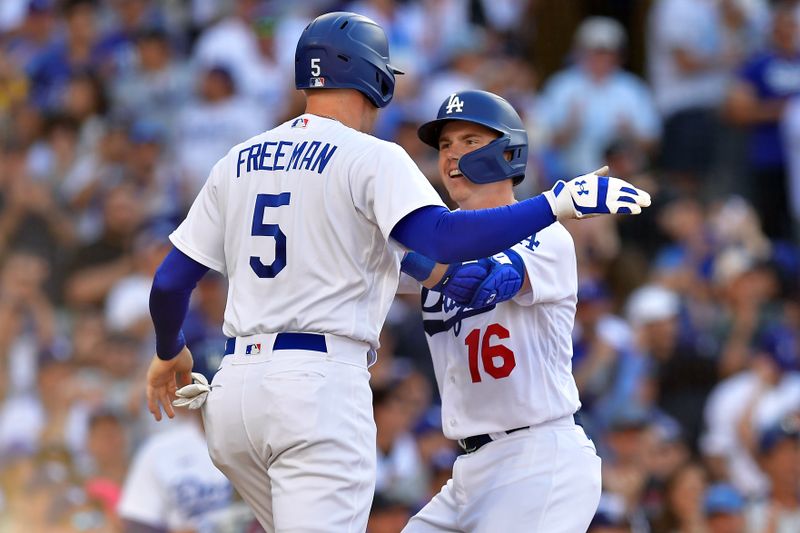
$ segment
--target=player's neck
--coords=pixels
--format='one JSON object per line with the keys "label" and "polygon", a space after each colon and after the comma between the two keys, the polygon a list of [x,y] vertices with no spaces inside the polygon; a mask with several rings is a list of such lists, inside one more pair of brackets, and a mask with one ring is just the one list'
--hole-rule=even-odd
{"label": "player's neck", "polygon": [[351,90],[327,89],[307,93],[306,113],[338,121],[348,127],[367,133],[371,131],[377,113],[373,106],[359,92]]}
{"label": "player's neck", "polygon": [[463,210],[474,210],[491,208],[511,205],[517,202],[514,196],[512,189],[494,191],[483,194],[472,194],[469,197],[458,202],[459,208]]}

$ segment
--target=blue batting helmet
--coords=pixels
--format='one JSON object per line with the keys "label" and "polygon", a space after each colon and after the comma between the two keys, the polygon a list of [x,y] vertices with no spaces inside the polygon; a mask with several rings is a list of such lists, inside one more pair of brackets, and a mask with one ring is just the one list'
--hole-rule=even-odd
{"label": "blue batting helmet", "polygon": [[295,57],[295,83],[297,89],[349,88],[358,90],[368,98],[372,104],[379,108],[385,107],[392,100],[395,84],[395,75],[404,73],[389,64],[388,41],[382,28],[369,18],[351,12],[333,12],[319,16],[305,28],[298,42]]}
{"label": "blue batting helmet", "polygon": [[[466,178],[475,183],[482,184],[511,179],[517,184],[524,178],[528,153],[528,137],[520,116],[508,101],[499,96],[489,92],[477,90],[468,90],[452,94],[441,105],[436,119],[422,125],[418,131],[419,138],[425,143],[438,149],[439,136],[444,125],[449,121],[456,120],[476,123],[496,131],[500,136],[485,146],[464,155],[459,160],[459,169]],[[508,161],[503,155],[509,151],[512,155]]]}

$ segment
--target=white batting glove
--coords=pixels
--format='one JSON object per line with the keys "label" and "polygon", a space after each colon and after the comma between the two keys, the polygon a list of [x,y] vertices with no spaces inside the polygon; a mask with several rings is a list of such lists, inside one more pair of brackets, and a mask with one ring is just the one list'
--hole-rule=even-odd
{"label": "white batting glove", "polygon": [[178,398],[172,401],[172,405],[176,407],[186,407],[191,410],[198,409],[204,404],[212,387],[208,382],[204,375],[196,372],[192,372],[193,383],[182,387],[175,392]]}
{"label": "white batting glove", "polygon": [[605,166],[593,172],[578,177],[566,182],[559,180],[552,189],[543,193],[547,199],[553,212],[558,220],[585,218],[605,214],[638,214],[651,203],[650,195],[646,192],[621,179],[607,176],[609,167]]}

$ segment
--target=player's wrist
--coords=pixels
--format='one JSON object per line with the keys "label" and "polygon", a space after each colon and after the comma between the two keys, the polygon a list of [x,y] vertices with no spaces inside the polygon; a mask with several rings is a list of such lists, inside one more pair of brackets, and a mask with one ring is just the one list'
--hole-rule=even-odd
{"label": "player's wrist", "polygon": [[182,330],[180,330],[176,338],[172,339],[159,339],[157,336],[156,343],[156,356],[160,359],[166,361],[174,359],[186,346],[185,337]]}
{"label": "player's wrist", "polygon": [[420,282],[426,281],[431,275],[436,265],[434,261],[423,255],[413,251],[407,253],[401,262],[401,272],[405,273]]}
{"label": "player's wrist", "polygon": [[560,221],[567,219],[581,218],[575,207],[571,195],[567,187],[567,183],[560,179],[554,184],[553,188],[543,193],[556,220]]}

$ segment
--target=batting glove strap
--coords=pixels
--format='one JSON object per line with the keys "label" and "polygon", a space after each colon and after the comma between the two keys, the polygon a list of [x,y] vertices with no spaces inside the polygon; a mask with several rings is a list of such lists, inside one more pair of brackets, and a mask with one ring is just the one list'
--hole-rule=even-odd
{"label": "batting glove strap", "polygon": [[180,388],[176,392],[177,399],[172,401],[173,406],[178,407],[185,407],[192,410],[200,408],[205,402],[212,387],[201,373],[192,372],[193,383]]}

